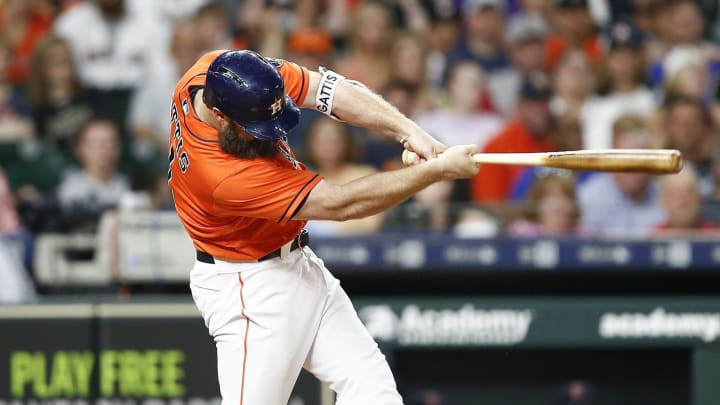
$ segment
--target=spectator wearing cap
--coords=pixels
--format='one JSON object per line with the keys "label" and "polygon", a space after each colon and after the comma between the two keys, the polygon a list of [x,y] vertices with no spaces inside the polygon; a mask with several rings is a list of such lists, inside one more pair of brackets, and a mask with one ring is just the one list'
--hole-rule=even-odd
{"label": "spectator wearing cap", "polygon": [[[540,152],[551,151],[555,149],[549,138],[551,123],[550,108],[551,88],[550,79],[543,71],[532,71],[524,78],[517,108],[516,118],[509,122],[504,129],[489,142],[482,151],[486,153],[525,152]],[[474,201],[491,202],[499,202],[507,200],[513,184],[524,169],[520,166],[502,165],[482,165],[478,174],[471,181],[471,196]]]}
{"label": "spectator wearing cap", "polygon": [[[582,225],[594,234],[602,236],[630,238],[640,238],[648,236],[657,225],[665,220],[665,212],[660,204],[659,191],[655,179],[647,173],[596,173],[578,188],[578,196],[582,214]],[[628,149],[649,148],[651,139],[643,118],[635,116],[623,116],[614,121],[612,148]]]}
{"label": "spectator wearing cap", "polygon": [[598,86],[599,96],[591,98],[584,105],[581,114],[581,119],[583,126],[583,146],[588,149],[604,149],[610,147],[612,135],[612,124],[619,116],[630,114],[644,116],[649,115],[656,106],[655,97],[645,84],[645,67],[642,49],[643,45],[643,40],[639,31],[628,22],[618,22],[611,27],[609,33],[609,52],[603,64]]}
{"label": "spectator wearing cap", "polygon": [[544,59],[545,39],[547,32],[543,19],[538,14],[530,13],[520,13],[512,18],[505,33],[511,64],[508,68],[497,71],[492,74],[488,82],[494,104],[501,114],[509,117],[514,111],[523,76],[534,70],[542,69],[544,65]]}
{"label": "spectator wearing cap", "polygon": [[466,0],[463,5],[462,12],[465,34],[448,55],[448,66],[452,66],[460,60],[470,60],[479,64],[486,72],[490,73],[496,70],[509,67],[509,59],[504,48],[504,32],[505,4],[504,0]]}
{"label": "spectator wearing cap", "polygon": [[546,67],[548,71],[552,71],[559,59],[570,49],[579,49],[583,51],[594,65],[599,64],[602,59],[602,49],[599,36],[592,18],[587,0],[555,0],[555,9],[554,18],[557,28],[557,33],[549,36],[546,43]]}

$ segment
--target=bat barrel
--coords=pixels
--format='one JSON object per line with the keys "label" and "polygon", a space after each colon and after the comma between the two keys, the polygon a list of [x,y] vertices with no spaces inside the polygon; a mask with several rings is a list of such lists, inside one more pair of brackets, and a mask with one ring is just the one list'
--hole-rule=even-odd
{"label": "bat barrel", "polygon": [[678,173],[682,167],[682,157],[680,151],[664,149],[658,150],[616,149],[618,150],[576,151],[548,153],[545,159],[544,165],[554,167],[578,170],[617,172],[644,172],[658,174]]}

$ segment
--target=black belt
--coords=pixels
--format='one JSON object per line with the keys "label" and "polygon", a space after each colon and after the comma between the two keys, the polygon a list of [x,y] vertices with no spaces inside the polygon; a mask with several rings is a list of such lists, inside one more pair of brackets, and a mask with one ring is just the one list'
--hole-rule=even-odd
{"label": "black belt", "polygon": [[[290,251],[292,251],[309,244],[309,234],[306,230],[302,230],[294,239],[291,244]],[[208,253],[198,250],[196,256],[197,260],[204,263],[211,264],[215,264],[215,260],[213,256]],[[262,257],[257,261],[263,261],[279,257],[281,256],[281,248],[280,248]]]}

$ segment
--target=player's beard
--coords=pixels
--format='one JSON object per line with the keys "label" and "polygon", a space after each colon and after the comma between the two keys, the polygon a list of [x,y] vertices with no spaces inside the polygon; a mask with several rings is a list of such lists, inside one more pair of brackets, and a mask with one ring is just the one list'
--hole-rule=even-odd
{"label": "player's beard", "polygon": [[269,141],[265,141],[256,139],[248,140],[241,136],[235,128],[229,126],[224,130],[219,131],[219,139],[221,147],[225,152],[241,159],[252,159],[262,157],[275,157],[278,153],[277,144],[277,140]]}

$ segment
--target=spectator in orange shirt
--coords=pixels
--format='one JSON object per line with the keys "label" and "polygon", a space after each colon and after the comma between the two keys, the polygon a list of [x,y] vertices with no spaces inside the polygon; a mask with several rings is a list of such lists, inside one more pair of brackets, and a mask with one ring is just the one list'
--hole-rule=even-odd
{"label": "spectator in orange shirt", "polygon": [[551,71],[562,56],[570,49],[580,49],[586,54],[591,62],[596,65],[602,61],[602,50],[600,40],[586,0],[556,0],[555,19],[558,29],[558,34],[549,36],[546,42],[546,70]]}
{"label": "spectator in orange shirt", "polygon": [[31,56],[37,42],[50,30],[53,21],[50,9],[39,2],[24,0],[4,0],[0,9],[0,32],[4,32],[11,44],[10,64],[8,68],[8,78],[14,84],[21,84],[26,80],[30,72]]}
{"label": "spectator in orange shirt", "polygon": [[[550,127],[551,119],[549,105],[551,94],[551,87],[549,78],[542,71],[533,71],[525,78],[521,87],[521,93],[517,108],[517,118],[509,123],[502,132],[490,140],[482,152],[487,153],[522,152],[540,152],[556,150],[554,146],[550,141]],[[507,199],[510,193],[512,185],[523,170],[523,166],[497,165],[482,165],[478,174],[471,181],[471,198],[476,201],[491,202],[503,201]]]}

